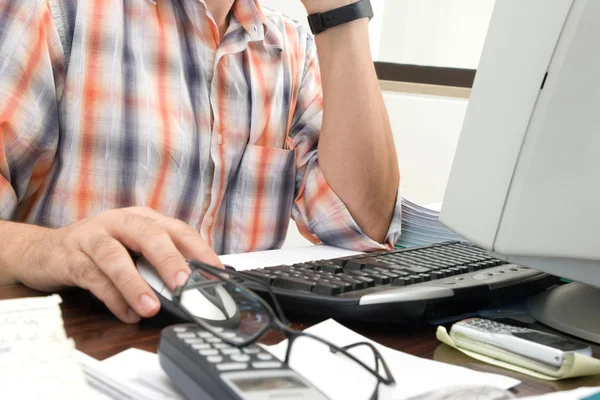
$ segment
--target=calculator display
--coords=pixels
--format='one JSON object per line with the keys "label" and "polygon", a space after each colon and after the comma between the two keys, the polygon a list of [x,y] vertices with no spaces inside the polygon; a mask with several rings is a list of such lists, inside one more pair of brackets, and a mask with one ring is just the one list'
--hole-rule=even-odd
{"label": "calculator display", "polygon": [[233,379],[231,382],[237,386],[240,391],[245,392],[254,392],[274,390],[281,390],[292,389],[309,388],[300,380],[293,376],[274,376],[272,377],[265,377],[247,378]]}

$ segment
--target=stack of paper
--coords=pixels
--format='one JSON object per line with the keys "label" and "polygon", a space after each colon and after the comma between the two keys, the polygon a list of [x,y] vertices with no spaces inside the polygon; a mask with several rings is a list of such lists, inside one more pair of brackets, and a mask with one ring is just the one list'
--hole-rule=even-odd
{"label": "stack of paper", "polygon": [[440,223],[438,219],[441,203],[436,205],[426,207],[417,204],[403,197],[402,202],[402,234],[395,247],[403,248],[428,245],[441,242],[458,240],[465,241],[461,237]]}
{"label": "stack of paper", "polygon": [[[377,344],[332,320],[328,320],[306,330],[311,333],[340,345],[366,341],[373,343],[384,357],[396,379],[397,385],[390,388],[382,388],[379,399],[385,400],[407,399],[427,392],[433,389],[446,388],[450,389],[456,385],[467,385],[475,383],[505,390],[519,384],[518,380],[508,377],[475,371],[413,356]],[[130,349],[101,362],[81,354],[80,359],[88,371],[95,370],[98,375],[107,379],[107,386],[119,387],[120,396],[109,395],[105,398],[134,399],[160,399],[183,400],[184,398],[174,387],[159,365],[158,355],[135,349]],[[328,351],[315,351],[309,340],[303,344],[299,342],[294,346],[302,346],[293,353],[301,356],[297,360],[298,371],[325,393],[333,400],[367,400],[371,393],[370,378],[368,374],[361,373],[357,376],[349,375],[356,370],[353,363]],[[277,357],[284,358],[286,341],[276,346],[264,346]],[[338,374],[354,384],[339,385],[339,379],[331,379],[332,374]],[[105,395],[110,393],[105,386],[101,390]]]}
{"label": "stack of paper", "polygon": [[75,357],[74,342],[66,337],[59,305],[62,299],[57,295],[46,297],[6,300],[0,301],[0,398],[11,399],[59,398],[70,399],[90,399],[90,392],[81,369]]}

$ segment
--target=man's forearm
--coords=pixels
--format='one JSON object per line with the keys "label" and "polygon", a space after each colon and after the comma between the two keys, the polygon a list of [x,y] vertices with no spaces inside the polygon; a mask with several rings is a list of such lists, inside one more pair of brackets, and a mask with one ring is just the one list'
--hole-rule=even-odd
{"label": "man's forearm", "polygon": [[48,228],[12,222],[0,221],[0,286],[8,285],[18,283],[15,272],[17,268],[28,268],[33,258],[31,252],[31,244],[43,238],[47,232]]}
{"label": "man's forearm", "polygon": [[[380,243],[384,240],[392,217],[398,186],[399,175],[397,158],[389,120],[376,75],[370,51],[367,19],[361,19],[332,28],[315,36],[321,71],[324,102],[323,122],[318,151],[320,165],[329,184],[344,203],[365,234]],[[308,12],[324,11],[357,1],[353,0],[326,0],[312,7],[307,4]]]}

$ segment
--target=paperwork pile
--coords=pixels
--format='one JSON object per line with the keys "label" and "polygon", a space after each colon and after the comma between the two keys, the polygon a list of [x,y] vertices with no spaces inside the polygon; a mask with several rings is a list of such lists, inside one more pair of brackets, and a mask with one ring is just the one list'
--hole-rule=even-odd
{"label": "paperwork pile", "polygon": [[86,399],[90,398],[91,392],[86,384],[83,373],[76,359],[73,340],[66,338],[60,307],[61,298],[57,295],[46,297],[17,299],[0,301],[0,399],[32,399],[41,398]]}
{"label": "paperwork pile", "polygon": [[440,223],[438,219],[441,203],[427,207],[419,205],[403,197],[401,202],[402,212],[402,233],[400,238],[396,244],[396,247],[403,248],[428,245],[442,242],[459,240],[463,241],[465,240]]}
{"label": "paperwork pile", "polygon": [[[396,379],[397,384],[394,388],[381,387],[379,400],[406,399],[428,392],[432,389],[477,383],[505,390],[517,385],[519,381],[510,377],[474,371],[469,369],[420,358],[383,346],[364,337],[332,320],[328,320],[307,329],[307,331],[340,345],[364,341],[368,341],[374,344],[384,357]],[[98,376],[103,376],[108,380],[102,385],[92,385],[107,399],[113,398],[128,399],[185,399],[170,383],[168,376],[162,371],[156,354],[136,349],[130,349],[101,362],[81,354],[79,359],[85,366],[86,374],[95,370]],[[333,400],[365,400],[369,398],[372,388],[369,381],[360,385],[361,380],[370,380],[369,374],[361,374],[357,377],[346,376],[347,381],[359,383],[345,387],[332,383],[338,380],[331,380],[331,371],[341,374],[354,370],[354,364],[344,365],[347,360],[327,351],[316,354],[309,341],[305,341],[307,347],[293,350],[295,355],[302,355],[292,364],[300,366],[297,370]],[[279,358],[284,358],[286,341],[274,346],[263,346]],[[365,387],[364,393],[348,389]],[[293,346],[305,346],[298,343]]]}

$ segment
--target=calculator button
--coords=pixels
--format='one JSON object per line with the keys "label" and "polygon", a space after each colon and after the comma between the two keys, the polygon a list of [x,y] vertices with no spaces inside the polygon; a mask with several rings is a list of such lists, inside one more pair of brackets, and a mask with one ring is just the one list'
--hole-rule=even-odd
{"label": "calculator button", "polygon": [[197,336],[192,332],[184,332],[180,333],[177,333],[177,337],[181,339],[191,338],[195,338]]}
{"label": "calculator button", "polygon": [[238,362],[246,362],[250,360],[250,356],[246,354],[234,354],[230,356],[231,360]]}
{"label": "calculator button", "polygon": [[193,344],[192,347],[193,349],[200,350],[206,350],[211,349],[211,348],[210,344],[202,343],[200,344]]}
{"label": "calculator button", "polygon": [[231,339],[235,338],[237,335],[233,332],[225,332],[221,334],[222,336],[226,338]]}
{"label": "calculator button", "polygon": [[200,333],[199,331],[197,335],[202,338],[209,338],[213,337],[213,334],[207,331],[201,331]]}
{"label": "calculator button", "polygon": [[223,349],[222,348],[221,353],[225,355],[240,354],[241,352],[241,350],[237,348],[229,348],[227,349]]}
{"label": "calculator button", "polygon": [[215,356],[219,354],[218,350],[214,349],[209,349],[205,350],[200,350],[199,353],[204,356]]}
{"label": "calculator button", "polygon": [[223,341],[220,338],[216,337],[208,337],[210,338],[205,338],[206,342],[213,343],[220,343]]}
{"label": "calculator button", "polygon": [[223,364],[218,364],[216,365],[217,369],[221,370],[222,371],[229,371],[234,370],[245,369],[249,366],[248,365],[247,363],[221,363]]}
{"label": "calculator button", "polygon": [[257,354],[260,352],[260,348],[256,347],[246,347],[248,348],[243,348],[242,351],[247,354]]}
{"label": "calculator button", "polygon": [[257,358],[262,361],[268,361],[273,359],[273,356],[271,354],[265,353],[261,353],[257,355]]}
{"label": "calculator button", "polygon": [[174,332],[179,333],[186,332],[186,328],[184,327],[176,327],[172,330],[174,330]]}
{"label": "calculator button", "polygon": [[233,347],[225,343],[214,343],[213,346],[214,348],[221,349],[228,349]]}
{"label": "calculator button", "polygon": [[219,356],[209,356],[208,358],[207,356],[207,361],[211,363],[219,363],[223,361],[223,357]]}
{"label": "calculator button", "polygon": [[281,367],[282,363],[277,361],[257,361],[259,362],[254,362],[252,363],[252,367],[258,369],[262,369],[277,368]]}
{"label": "calculator button", "polygon": [[215,332],[220,333],[224,331],[224,328],[220,327],[211,327],[211,330]]}
{"label": "calculator button", "polygon": [[200,338],[187,338],[183,341],[187,344],[191,344],[189,345],[195,344],[199,344],[204,343],[204,340]]}

